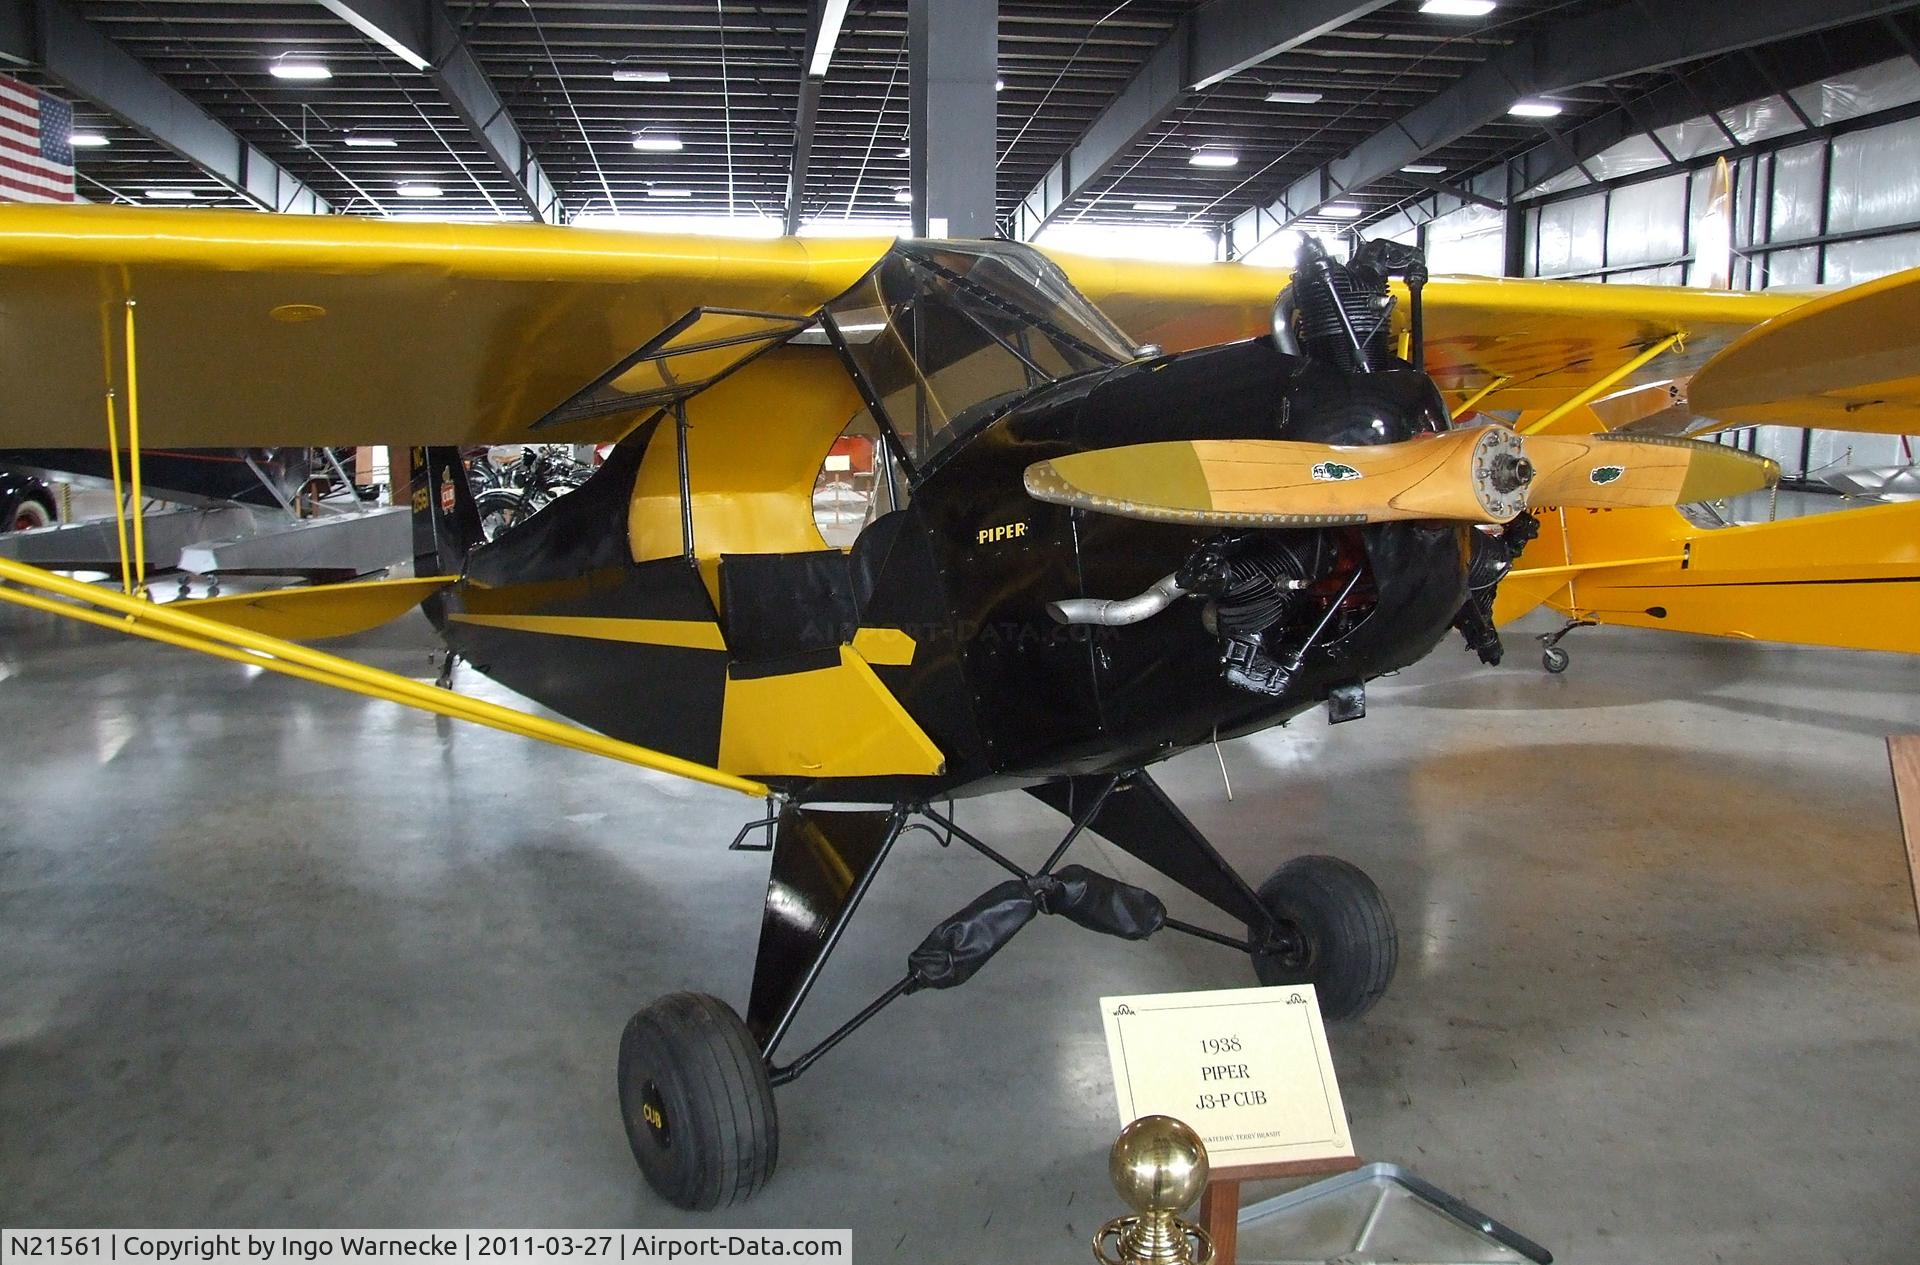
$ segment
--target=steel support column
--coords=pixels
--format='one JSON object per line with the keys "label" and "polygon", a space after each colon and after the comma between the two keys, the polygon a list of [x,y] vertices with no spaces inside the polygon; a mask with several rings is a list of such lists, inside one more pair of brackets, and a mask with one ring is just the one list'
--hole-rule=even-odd
{"label": "steel support column", "polygon": [[914,234],[921,236],[988,237],[996,230],[996,156],[997,0],[909,0],[910,124],[910,177]]}
{"label": "steel support column", "polygon": [[844,28],[850,0],[809,0],[808,51],[796,105],[794,135],[784,213],[784,232],[789,235],[797,234],[801,225],[814,134],[822,92],[836,45]]}
{"label": "steel support column", "polygon": [[794,136],[784,214],[784,232],[789,235],[797,234],[801,223],[813,139],[820,97],[824,82],[824,77],[808,75],[801,82],[797,105]]}

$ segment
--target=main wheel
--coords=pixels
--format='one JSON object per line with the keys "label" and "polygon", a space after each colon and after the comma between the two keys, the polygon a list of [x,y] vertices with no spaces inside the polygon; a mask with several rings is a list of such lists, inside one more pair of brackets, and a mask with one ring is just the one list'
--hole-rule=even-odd
{"label": "main wheel", "polygon": [[1546,648],[1542,654],[1542,666],[1549,674],[1560,674],[1566,670],[1570,662],[1569,652],[1561,648],[1555,646]]}
{"label": "main wheel", "polygon": [[[1257,891],[1262,903],[1291,935],[1272,947],[1253,951],[1256,975],[1264,985],[1313,983],[1324,1017],[1336,1020],[1362,1015],[1385,993],[1397,965],[1397,932],[1386,901],[1374,882],[1360,869],[1335,857],[1314,855],[1295,858],[1282,865]],[[1250,926],[1249,939],[1260,944],[1264,929]]]}
{"label": "main wheel", "polygon": [[777,1116],[765,1062],[744,1023],[727,1004],[703,993],[676,993],[662,997],[632,1016],[621,1038],[618,1066],[619,1096],[626,1130],[636,1161],[649,1184],[666,1200],[685,1209],[706,1210],[746,1201],[759,1191],[776,1168],[778,1135]]}

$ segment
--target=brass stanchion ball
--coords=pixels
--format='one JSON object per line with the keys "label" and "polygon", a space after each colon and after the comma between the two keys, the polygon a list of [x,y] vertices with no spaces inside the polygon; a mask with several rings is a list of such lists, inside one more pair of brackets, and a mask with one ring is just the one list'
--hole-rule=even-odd
{"label": "brass stanchion ball", "polygon": [[1193,1204],[1204,1191],[1210,1170],[1205,1146],[1196,1132],[1183,1122],[1165,1115],[1149,1115],[1133,1121],[1122,1130],[1109,1153],[1109,1175],[1118,1194],[1138,1214],[1160,1211],[1179,1213]]}

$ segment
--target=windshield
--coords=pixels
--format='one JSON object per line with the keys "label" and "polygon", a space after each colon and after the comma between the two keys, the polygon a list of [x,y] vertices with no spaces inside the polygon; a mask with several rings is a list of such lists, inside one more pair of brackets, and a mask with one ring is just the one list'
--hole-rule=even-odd
{"label": "windshield", "polygon": [[1040,385],[1131,359],[1132,349],[1121,332],[1073,288],[1057,267],[1029,247],[1009,242],[918,242],[898,244],[872,273],[824,310],[915,469],[924,468],[931,456]]}

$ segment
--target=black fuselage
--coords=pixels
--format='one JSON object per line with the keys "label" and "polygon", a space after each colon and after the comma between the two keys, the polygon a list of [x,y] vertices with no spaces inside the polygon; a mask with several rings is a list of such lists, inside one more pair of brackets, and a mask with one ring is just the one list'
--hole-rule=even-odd
{"label": "black fuselage", "polygon": [[[1359,445],[1399,441],[1448,423],[1430,379],[1410,370],[1355,374],[1303,361],[1258,340],[1138,361],[1066,379],[957,423],[964,432],[911,477],[906,506],[870,524],[850,550],[721,560],[725,653],[603,646],[588,665],[574,639],[516,636],[460,624],[442,625],[451,645],[485,671],[563,713],[617,736],[711,763],[725,672],[790,670],[827,654],[856,627],[905,629],[916,641],[911,663],[874,670],[947,759],[938,776],[770,780],[800,797],[885,802],[981,792],[1069,775],[1136,768],[1202,742],[1262,730],[1316,705],[1333,691],[1416,662],[1444,635],[1467,595],[1462,529],[1408,522],[1274,534],[1298,538],[1324,533],[1314,549],[1344,564],[1305,596],[1294,631],[1274,630],[1277,653],[1309,645],[1281,693],[1259,693],[1228,681],[1211,604],[1189,597],[1129,627],[1063,627],[1045,608],[1063,597],[1131,597],[1178,569],[1220,532],[1066,509],[1030,498],[1022,476],[1033,462],[1087,449],[1180,439],[1283,439]],[[471,555],[451,607],[653,619],[715,617],[694,569],[681,558],[636,564],[626,560],[627,498],[657,421],[629,438],[588,485]]]}
{"label": "black fuselage", "polygon": [[1266,728],[1321,702],[1332,688],[1405,666],[1425,655],[1447,629],[1466,595],[1462,545],[1456,527],[1396,523],[1349,530],[1364,553],[1372,609],[1343,637],[1310,651],[1287,693],[1264,697],[1228,683],[1203,601],[1182,600],[1146,620],[1124,627],[1062,627],[1044,609],[1060,597],[1131,597],[1173,571],[1218,532],[1071,510],[1028,497],[1021,476],[1036,461],[1087,449],[1177,439],[1289,439],[1341,444],[1391,443],[1446,422],[1443,407],[1427,378],[1413,372],[1347,374],[1303,363],[1258,340],[1137,362],[1049,387],[980,426],[916,478],[900,532],[914,538],[908,549],[896,544],[875,578],[867,622],[912,624],[927,631],[928,661],[882,675],[945,751],[954,781],[1025,783],[1058,775],[1136,767],[1198,743]]}

